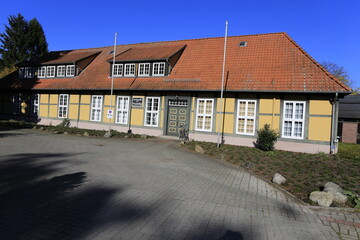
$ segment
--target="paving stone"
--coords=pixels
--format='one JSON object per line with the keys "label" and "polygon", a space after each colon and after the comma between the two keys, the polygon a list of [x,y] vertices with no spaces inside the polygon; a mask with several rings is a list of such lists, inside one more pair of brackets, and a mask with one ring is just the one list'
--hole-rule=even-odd
{"label": "paving stone", "polygon": [[[7,131],[7,137],[1,138],[0,145],[0,239],[34,239],[34,237],[53,239],[92,239],[96,240],[111,239],[222,239],[228,239],[233,236],[245,239],[337,239],[337,234],[331,226],[335,225],[338,231],[340,223],[327,223],[309,208],[294,201],[288,196],[264,181],[242,170],[200,155],[177,149],[176,143],[169,140],[148,139],[144,141],[115,139],[93,138],[65,135],[52,135],[42,131],[30,130]],[[354,237],[358,233],[356,228],[348,228],[348,236]],[[360,219],[356,216],[350,219],[346,213],[343,220]],[[17,226],[22,226],[18,232],[10,230]]]}

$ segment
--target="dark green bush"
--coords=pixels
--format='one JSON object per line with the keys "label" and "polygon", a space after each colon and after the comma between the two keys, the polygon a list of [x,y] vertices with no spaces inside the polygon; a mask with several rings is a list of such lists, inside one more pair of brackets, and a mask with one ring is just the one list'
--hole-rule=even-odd
{"label": "dark green bush", "polygon": [[264,151],[270,151],[274,150],[274,146],[279,136],[278,132],[272,129],[271,129],[269,124],[265,124],[264,127],[258,130],[257,131],[257,135],[258,135],[256,143],[256,147]]}

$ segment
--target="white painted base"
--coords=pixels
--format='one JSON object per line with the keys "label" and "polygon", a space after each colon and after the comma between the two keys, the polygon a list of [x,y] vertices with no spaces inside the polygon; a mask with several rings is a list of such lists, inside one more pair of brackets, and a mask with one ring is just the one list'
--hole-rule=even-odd
{"label": "white painted base", "polygon": [[[330,144],[328,145],[312,143],[292,142],[278,140],[275,145],[275,149],[280,150],[309,153],[315,154],[321,152],[330,153]],[[256,140],[255,138],[248,138],[240,137],[224,136],[225,145],[226,144],[242,146],[253,147]],[[217,141],[217,135],[212,135],[197,133],[190,133],[188,138],[198,141],[214,142],[215,144]]]}
{"label": "white painted base", "polygon": [[[275,149],[288,151],[310,153],[314,154],[319,152],[330,153],[330,144],[328,145],[312,143],[292,142],[278,140],[275,146]],[[254,147],[255,138],[247,138],[239,136],[224,136],[225,144],[236,145],[241,146]],[[109,128],[108,124],[98,124],[94,123],[82,122],[71,121],[70,124],[79,128],[87,129],[104,130],[108,130]],[[145,134],[151,136],[162,136],[164,132],[160,129],[152,129],[148,128],[132,127],[131,129],[133,134]],[[217,135],[204,134],[200,133],[189,133],[190,140],[202,141],[211,142],[217,143]],[[48,125],[52,125],[54,126],[60,124],[63,120],[51,119],[42,119],[38,124]],[[112,123],[111,129],[121,132],[127,132],[129,128],[126,126],[120,126]]]}

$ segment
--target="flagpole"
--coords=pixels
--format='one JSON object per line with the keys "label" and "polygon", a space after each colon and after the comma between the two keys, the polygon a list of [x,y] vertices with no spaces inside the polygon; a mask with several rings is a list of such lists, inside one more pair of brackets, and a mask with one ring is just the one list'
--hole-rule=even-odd
{"label": "flagpole", "polygon": [[[110,110],[112,110],[112,102],[113,94],[114,78],[114,69],[115,65],[116,49],[117,34],[115,31],[114,42],[113,59],[112,69],[111,78],[111,84],[110,101]],[[109,133],[111,128],[111,123],[113,118],[109,118]],[[114,112],[113,115],[111,116],[114,116]]]}
{"label": "flagpole", "polygon": [[222,129],[223,115],[223,99],[224,83],[225,71],[226,53],[227,40],[228,28],[228,21],[226,20],[225,34],[224,43],[223,63],[222,68],[222,81],[221,86],[220,105],[220,118],[218,124],[218,129],[217,144],[217,148],[219,148],[222,143],[221,138],[222,140],[221,131],[222,133],[221,127]]}

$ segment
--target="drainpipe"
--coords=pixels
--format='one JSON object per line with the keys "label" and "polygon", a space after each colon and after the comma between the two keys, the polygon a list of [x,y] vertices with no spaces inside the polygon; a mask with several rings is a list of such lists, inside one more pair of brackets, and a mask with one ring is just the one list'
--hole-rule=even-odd
{"label": "drainpipe", "polygon": [[337,126],[338,118],[337,120],[338,110],[338,93],[336,93],[332,103],[332,119],[331,136],[331,140],[330,144],[331,150],[330,148],[330,153],[333,154],[337,152],[337,141],[338,143],[337,136]]}

